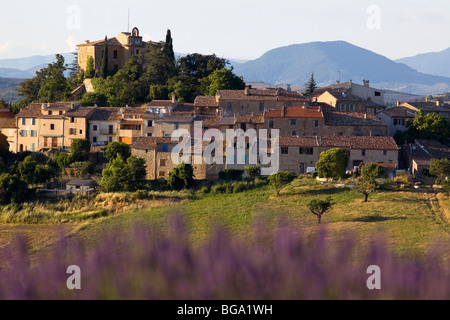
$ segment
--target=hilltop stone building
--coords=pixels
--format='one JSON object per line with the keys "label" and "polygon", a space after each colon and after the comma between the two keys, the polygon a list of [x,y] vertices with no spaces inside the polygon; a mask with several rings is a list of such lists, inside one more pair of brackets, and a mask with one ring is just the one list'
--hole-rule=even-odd
{"label": "hilltop stone building", "polygon": [[[123,32],[115,37],[107,39],[108,45],[108,57],[109,59],[108,70],[113,70],[117,71],[123,67],[133,55],[137,55],[145,50],[147,45],[153,42],[144,42],[142,36],[140,36],[138,28],[134,28],[131,33],[127,32]],[[78,45],[78,64],[80,69],[86,71],[88,57],[93,57],[95,70],[99,73],[101,70],[104,51],[105,40],[94,41],[92,42],[88,40],[83,44]]]}

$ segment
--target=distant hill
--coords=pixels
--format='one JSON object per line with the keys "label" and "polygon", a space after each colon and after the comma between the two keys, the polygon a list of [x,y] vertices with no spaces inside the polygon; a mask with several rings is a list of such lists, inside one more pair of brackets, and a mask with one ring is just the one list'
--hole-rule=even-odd
{"label": "distant hill", "polygon": [[411,57],[404,58],[396,60],[396,62],[403,63],[415,69],[420,72],[441,76],[450,77],[450,48],[443,51],[421,54]]}
{"label": "distant hill", "polygon": [[361,83],[363,79],[371,80],[371,86],[414,94],[425,95],[450,91],[450,78],[442,77],[421,73],[404,64],[397,63],[383,56],[343,41],[335,41],[333,42],[317,42],[292,45],[271,50],[258,59],[241,64],[236,64],[234,71],[248,82],[262,82],[276,84],[288,84],[300,86],[305,85],[313,72],[319,86],[329,85],[340,79],[344,81],[352,80]]}
{"label": "distant hill", "polygon": [[20,82],[24,81],[22,79],[0,78],[0,99],[3,99],[2,98],[7,102],[15,102],[21,98],[17,95],[17,90],[19,86]]}
{"label": "distant hill", "polygon": [[[50,64],[55,61],[56,54],[52,55],[44,56],[35,56],[22,58],[12,59],[0,59],[0,77],[7,78],[19,78],[23,79],[30,78],[34,77],[36,72]],[[62,53],[65,59],[67,64],[71,64],[74,58],[73,53]]]}

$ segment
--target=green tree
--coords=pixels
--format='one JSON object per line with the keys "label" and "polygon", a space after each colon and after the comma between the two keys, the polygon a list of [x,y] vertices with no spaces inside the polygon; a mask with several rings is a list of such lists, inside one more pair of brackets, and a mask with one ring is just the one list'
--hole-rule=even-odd
{"label": "green tree", "polygon": [[437,177],[437,179],[436,183],[439,184],[448,177],[450,177],[450,159],[446,158],[442,158],[444,159],[432,159],[429,171],[430,174]]}
{"label": "green tree", "polygon": [[111,161],[115,159],[120,155],[124,160],[128,159],[131,155],[131,151],[129,146],[126,144],[122,142],[111,142],[113,143],[109,143],[105,150],[105,156],[108,161]]}
{"label": "green tree", "polygon": [[165,56],[167,60],[168,72],[170,76],[171,77],[175,75],[175,70],[176,66],[175,55],[173,45],[173,40],[170,29],[168,29],[167,32],[166,36],[166,40],[163,47],[162,52]]}
{"label": "green tree", "polygon": [[269,176],[268,180],[271,185],[275,187],[277,194],[278,197],[281,191],[285,186],[293,181],[295,177],[292,173],[286,171],[284,172],[279,172],[273,175]]}
{"label": "green tree", "polygon": [[104,192],[114,192],[123,191],[130,180],[130,173],[123,158],[119,155],[108,164],[107,168],[102,171],[102,178],[100,184]]}
{"label": "green tree", "polygon": [[241,90],[245,89],[245,83],[242,77],[237,76],[230,70],[226,68],[215,70],[215,71],[207,77],[201,80],[201,82],[204,86],[203,90],[203,94],[210,96],[215,96],[218,90]]}
{"label": "green tree", "polygon": [[91,145],[88,139],[75,139],[71,144],[71,146],[70,163],[83,161],[87,161],[89,158],[90,153]]}
{"label": "green tree", "polygon": [[20,175],[20,179],[21,179],[29,185],[32,185],[36,183],[35,171],[36,169],[37,163],[35,159],[31,156],[27,156],[23,161],[19,163],[18,168],[19,173]]}
{"label": "green tree", "polygon": [[101,76],[104,80],[105,79],[108,77],[108,69],[109,59],[108,40],[106,35],[105,37],[102,61]]}
{"label": "green tree", "polygon": [[56,54],[56,62],[52,64],[38,72],[37,77],[40,78],[42,77],[42,81],[39,92],[38,97],[39,102],[50,102],[61,101],[65,100],[70,92],[67,79],[65,77],[64,72],[66,71],[65,60],[62,55]]}
{"label": "green tree", "polygon": [[166,100],[169,96],[169,90],[167,85],[163,85],[155,84],[157,85],[152,85],[150,86],[149,95],[149,99],[152,100]]}
{"label": "green tree", "polygon": [[315,91],[317,89],[317,85],[314,77],[314,73],[312,73],[310,78],[307,84],[306,85],[306,91],[302,94],[307,97],[308,97],[312,95]]}
{"label": "green tree", "polygon": [[10,146],[8,141],[6,135],[0,132],[0,156],[4,155],[9,153],[9,150]]}
{"label": "green tree", "polygon": [[27,197],[28,190],[27,183],[19,178],[18,176],[9,173],[5,173],[0,175],[0,203],[4,204],[15,203],[22,203]]}
{"label": "green tree", "polygon": [[378,165],[374,163],[367,163],[369,164],[365,164],[361,171],[361,174],[364,181],[376,184],[376,179],[384,177],[386,175],[386,171],[383,167]]}
{"label": "green tree", "polygon": [[103,94],[94,92],[89,92],[84,94],[81,100],[82,105],[85,106],[92,106],[96,105],[100,107],[103,107],[108,105],[107,96]]}
{"label": "green tree", "polygon": [[307,205],[312,214],[316,215],[318,219],[318,224],[321,224],[322,216],[331,208],[333,204],[333,200],[330,198],[325,199],[327,200],[323,200],[315,199],[311,201]]}
{"label": "green tree", "polygon": [[316,164],[317,171],[320,178],[329,178],[344,179],[346,176],[346,169],[348,165],[349,159],[345,152],[338,148],[332,149],[321,153],[319,160]]}
{"label": "green tree", "polygon": [[413,119],[408,119],[406,124],[408,128],[406,132],[396,135],[395,137],[398,143],[402,143],[402,145],[405,141],[412,143],[417,139],[434,140],[446,144],[450,136],[450,125],[442,115],[433,113],[424,114],[423,110],[419,110],[418,116]]}
{"label": "green tree", "polygon": [[37,165],[35,169],[34,176],[34,183],[37,184],[42,184],[47,182],[53,178],[56,174],[55,170],[51,167],[48,165]]}
{"label": "green tree", "polygon": [[85,77],[91,79],[95,77],[95,62],[93,57],[91,56],[90,55],[87,59],[87,64],[85,73]]}
{"label": "green tree", "polygon": [[146,174],[145,160],[133,156],[129,157],[127,161],[124,160],[120,154],[108,164],[107,168],[103,170],[102,175],[101,186],[105,192],[132,191],[136,191],[141,186]]}
{"label": "green tree", "polygon": [[245,170],[250,179],[250,180],[254,181],[255,179],[261,175],[261,166],[257,165],[252,166],[248,167]]}
{"label": "green tree", "polygon": [[363,181],[363,182],[359,184],[358,192],[364,195],[365,199],[364,202],[368,202],[369,195],[376,190],[377,186],[377,183],[375,182],[367,181]]}
{"label": "green tree", "polygon": [[181,190],[189,188],[194,184],[194,176],[193,169],[192,165],[183,163],[173,169],[170,173],[167,182],[169,188],[173,190]]}
{"label": "green tree", "polygon": [[20,104],[21,105],[25,106],[34,101],[38,101],[38,97],[42,84],[44,80],[43,74],[39,72],[37,72],[35,77],[22,81],[19,85],[18,92],[19,95],[23,97]]}

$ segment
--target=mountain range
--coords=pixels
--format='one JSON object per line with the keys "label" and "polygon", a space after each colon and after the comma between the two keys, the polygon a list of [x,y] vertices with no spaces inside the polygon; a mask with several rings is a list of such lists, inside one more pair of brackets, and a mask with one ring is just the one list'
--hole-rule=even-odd
{"label": "mountain range", "polygon": [[357,83],[362,83],[362,80],[370,80],[371,86],[379,88],[423,95],[435,94],[450,91],[450,77],[437,76],[419,72],[406,64],[393,61],[383,56],[343,41],[334,41],[330,42],[316,42],[292,45],[271,50],[259,58],[242,64],[233,64],[235,73],[244,78],[246,82],[257,81],[274,84],[305,85],[313,72],[319,86],[330,85],[338,80],[345,81],[352,80]]}
{"label": "mountain range", "polygon": [[[426,95],[450,92],[450,48],[438,53],[423,54],[394,61],[383,56],[344,41],[333,41],[329,42],[314,42],[302,44],[298,44],[277,48],[269,51],[257,59],[249,61],[233,59],[229,59],[236,74],[243,77],[246,82],[262,82],[274,85],[289,84],[293,86],[305,86],[313,72],[319,86],[329,85],[338,80],[343,81],[352,80],[357,83],[362,83],[362,80],[370,80],[371,86],[383,89],[398,91],[413,94]],[[7,78],[19,78],[23,79],[33,77],[37,71],[55,61],[55,55],[14,59],[0,59],[0,77]],[[73,59],[73,53],[64,53],[65,61],[69,64]]]}

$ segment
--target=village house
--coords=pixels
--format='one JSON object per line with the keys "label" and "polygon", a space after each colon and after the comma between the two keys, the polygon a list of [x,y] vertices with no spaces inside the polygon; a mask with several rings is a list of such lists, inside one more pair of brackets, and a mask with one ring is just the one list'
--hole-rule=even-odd
{"label": "village house", "polygon": [[197,96],[194,102],[195,112],[195,114],[200,115],[218,115],[219,113],[219,96]]}
{"label": "village house", "polygon": [[322,135],[322,131],[324,126],[324,116],[320,107],[292,106],[294,107],[283,107],[280,109],[267,111],[264,115],[264,123],[263,128],[268,130],[273,129],[280,129],[280,136],[313,136]]}
{"label": "village house", "polygon": [[119,121],[118,136],[118,141],[131,145],[133,144],[134,140],[142,136],[143,136],[144,119],[144,115],[147,111],[147,109],[143,107],[131,108],[130,106],[125,108],[120,108],[119,113],[121,117]]}
{"label": "village house", "polygon": [[119,108],[101,107],[96,107],[93,112],[88,118],[89,138],[90,141],[93,146],[102,146],[107,144],[111,142],[118,142],[118,134],[119,122],[122,118]]}
{"label": "village house", "polygon": [[0,108],[0,132],[6,136],[10,147],[10,151],[15,152],[15,148],[17,129],[17,124],[15,116],[8,108]]}
{"label": "village house", "polygon": [[321,135],[326,136],[387,136],[387,126],[372,114],[363,112],[351,112],[327,111],[323,113],[324,125],[321,131]]}
{"label": "village house", "polygon": [[[147,137],[142,137],[137,139],[131,147],[132,154],[146,161],[147,171],[146,179],[151,180],[155,180],[162,179],[167,180],[171,171],[178,165],[172,162],[172,153],[179,142],[173,142],[171,138]],[[211,179],[217,179],[220,171],[224,170],[224,166],[213,164],[208,166],[202,156],[202,165],[194,164],[194,159],[195,155],[194,148],[192,148],[191,162],[194,170],[194,179],[198,180]],[[202,154],[204,149],[209,143],[203,143]]]}
{"label": "village house", "polygon": [[294,174],[303,174],[307,172],[307,168],[314,168],[322,152],[335,148],[341,148],[349,157],[348,171],[352,171],[363,163],[389,164],[398,165],[399,149],[397,145],[392,137],[364,137],[329,136],[325,137],[280,137],[280,170],[292,172]]}
{"label": "village house", "polygon": [[398,133],[406,131],[408,129],[406,125],[407,124],[407,120],[416,118],[415,112],[410,109],[400,106],[380,111],[375,116],[380,119],[387,127],[387,133],[389,136],[393,136]]}
{"label": "village house", "polygon": [[284,106],[290,106],[294,104],[308,106],[310,101],[297,91],[289,91],[281,88],[271,89],[252,89],[248,87],[244,90],[218,90],[216,97],[219,105],[218,108],[219,115],[228,116],[240,115],[263,114],[267,110],[280,109]]}
{"label": "village house", "polygon": [[425,170],[429,170],[431,163],[431,159],[450,159],[450,148],[438,142],[430,140],[415,140],[414,144],[406,144],[402,146],[402,152],[404,164],[407,166],[409,172],[414,176],[424,174]]}
{"label": "village house", "polygon": [[72,102],[59,102],[50,104],[40,103],[34,103],[21,110],[16,116],[17,122],[16,152],[31,151],[30,152],[57,149],[64,149],[69,147],[73,139],[84,139],[87,135],[88,128],[87,125],[87,119],[93,111],[93,108],[86,108],[81,106],[81,104]]}
{"label": "village house", "polygon": [[421,110],[426,114],[432,113],[441,115],[449,121],[450,121],[450,104],[438,100],[434,102],[430,101],[429,102],[427,98],[425,102],[410,102],[398,103],[398,106],[406,108],[413,112],[417,114]]}

